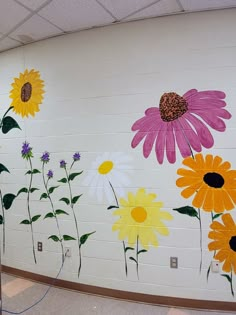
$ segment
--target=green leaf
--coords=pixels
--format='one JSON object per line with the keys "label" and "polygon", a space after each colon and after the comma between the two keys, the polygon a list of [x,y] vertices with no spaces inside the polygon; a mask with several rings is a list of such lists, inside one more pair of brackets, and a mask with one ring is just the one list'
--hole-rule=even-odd
{"label": "green leaf", "polygon": [[47,193],[42,193],[41,197],[40,195],[40,200],[45,199],[49,198],[48,197]]}
{"label": "green leaf", "polygon": [[61,178],[63,179],[58,180],[58,182],[67,183],[67,179],[65,178]]}
{"label": "green leaf", "polygon": [[75,204],[79,199],[82,195],[83,194],[76,196],[75,195],[72,199],[72,204]]}
{"label": "green leaf", "polygon": [[28,170],[25,174],[25,175],[32,174],[31,170]]}
{"label": "green leaf", "polygon": [[61,240],[57,237],[59,236],[53,235],[52,235],[47,238],[50,239],[51,239],[56,242],[60,241]]}
{"label": "green leaf", "polygon": [[3,118],[2,123],[2,130],[3,134],[4,134],[8,133],[11,129],[16,128],[21,129],[16,121],[16,120],[9,116],[7,116]]}
{"label": "green leaf", "polygon": [[214,215],[213,215],[212,219],[214,220],[222,215],[224,213],[218,213]]}
{"label": "green leaf", "polygon": [[27,224],[27,225],[32,223],[28,220],[24,220],[19,223],[21,224]]}
{"label": "green leaf", "polygon": [[107,210],[109,210],[115,208],[119,208],[119,206],[112,205],[108,207]]}
{"label": "green leaf", "polygon": [[195,217],[199,219],[198,214],[199,213],[195,210],[196,209],[190,206],[183,206],[185,207],[175,208],[173,210],[178,212],[182,214],[189,215],[187,216]]}
{"label": "green leaf", "polygon": [[54,190],[60,186],[52,186],[54,187],[50,187],[49,190],[49,194],[53,193]]}
{"label": "green leaf", "polygon": [[25,187],[24,187],[18,191],[17,196],[22,193],[28,193],[28,189]]}
{"label": "green leaf", "polygon": [[55,211],[56,215],[64,214],[68,215],[70,214],[65,211],[60,209],[58,209]]}
{"label": "green leaf", "polygon": [[65,241],[76,240],[76,239],[68,235],[63,235],[63,240]]}
{"label": "green leaf", "polygon": [[4,222],[3,217],[4,216],[0,215],[0,224],[1,226]]}
{"label": "green leaf", "polygon": [[144,249],[141,250],[139,250],[137,254],[139,255],[140,253],[144,253],[148,251]]}
{"label": "green leaf", "polygon": [[232,280],[231,277],[227,274],[221,274],[221,276],[222,276],[226,278],[227,278],[227,279],[231,284]]}
{"label": "green leaf", "polygon": [[4,171],[10,173],[10,172],[4,165],[0,163],[0,174]]}
{"label": "green leaf", "polygon": [[37,190],[40,190],[37,188],[31,188],[30,191],[30,193],[32,193]]}
{"label": "green leaf", "polygon": [[80,238],[80,248],[84,243],[85,245],[85,243],[89,237],[90,236],[96,232],[97,231],[93,231],[93,232],[86,234],[82,235]]}
{"label": "green leaf", "polygon": [[33,169],[32,174],[42,173],[38,170],[38,169]]}
{"label": "green leaf", "polygon": [[82,174],[83,172],[82,170],[81,172],[75,173],[70,174],[68,178],[69,182],[70,181],[74,180],[74,178]]}
{"label": "green leaf", "polygon": [[128,258],[133,261],[137,264],[137,260],[135,258],[131,257]]}
{"label": "green leaf", "polygon": [[32,217],[32,222],[34,222],[38,220],[41,216],[42,215],[36,215]]}
{"label": "green leaf", "polygon": [[128,250],[134,250],[134,248],[130,247],[126,247],[125,250],[126,253]]}
{"label": "green leaf", "polygon": [[16,197],[16,195],[9,193],[7,195],[6,193],[3,197],[3,203],[4,207],[6,210],[10,209],[11,206],[13,202]]}
{"label": "green leaf", "polygon": [[59,200],[60,201],[64,201],[68,206],[70,203],[70,202],[68,198],[64,197]]}
{"label": "green leaf", "polygon": [[51,212],[50,212],[46,214],[44,218],[44,219],[49,218],[55,217],[53,216],[55,215]]}

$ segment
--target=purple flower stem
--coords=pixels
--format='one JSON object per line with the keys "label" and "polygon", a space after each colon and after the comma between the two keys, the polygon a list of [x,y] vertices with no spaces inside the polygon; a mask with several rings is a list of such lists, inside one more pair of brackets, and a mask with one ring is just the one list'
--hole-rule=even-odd
{"label": "purple flower stem", "polygon": [[64,249],[62,235],[60,229],[58,220],[51,197],[48,190],[48,185],[49,177],[46,182],[45,177],[45,167],[44,169],[45,163],[43,162],[42,170],[42,174],[44,186],[50,202],[52,211],[54,215],[54,219],[55,218],[58,231],[60,242],[62,258],[62,263],[64,263],[65,256],[64,255]]}
{"label": "purple flower stem", "polygon": [[79,259],[78,277],[79,278],[81,270],[82,264],[82,257],[81,248],[79,232],[77,219],[75,213],[74,208],[74,204],[72,202],[72,192],[71,185],[69,180],[70,172],[73,166],[74,162],[75,161],[73,161],[70,168],[69,175],[65,166],[65,171],[68,184],[70,196],[70,206],[73,213],[75,225],[76,229],[78,245]]}
{"label": "purple flower stem", "polygon": [[30,211],[30,192],[32,185],[33,174],[32,173],[33,168],[32,167],[32,162],[30,157],[29,156],[30,168],[31,172],[30,177],[30,182],[27,195],[27,205],[28,215],[30,223],[31,231],[32,243],[33,249],[33,253],[35,264],[37,264],[36,256],[35,252],[34,239],[33,227],[31,214]]}
{"label": "purple flower stem", "polygon": [[5,255],[5,211],[3,201],[2,192],[0,189],[0,196],[2,209],[3,221],[3,252]]}
{"label": "purple flower stem", "polygon": [[[124,241],[122,241],[124,254],[125,266],[125,271],[127,277],[128,275],[128,270],[127,261],[126,250],[126,246]],[[117,197],[113,186],[109,180],[109,184],[111,188],[114,195],[114,196],[116,203],[116,204],[119,209],[119,205]]]}

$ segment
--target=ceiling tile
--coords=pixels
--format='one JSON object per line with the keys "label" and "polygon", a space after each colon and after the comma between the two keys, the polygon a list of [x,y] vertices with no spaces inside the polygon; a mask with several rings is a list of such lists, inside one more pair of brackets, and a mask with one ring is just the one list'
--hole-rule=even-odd
{"label": "ceiling tile", "polygon": [[18,0],[18,2],[19,2],[26,6],[32,10],[36,10],[37,9],[45,3],[49,1],[47,0]]}
{"label": "ceiling tile", "polygon": [[58,26],[62,29],[66,31],[72,31],[101,25],[105,25],[113,22],[115,20],[94,0],[54,0],[47,6],[40,11],[39,10],[39,14]]}
{"label": "ceiling tile", "polygon": [[130,16],[126,19],[123,20],[129,20],[145,18],[152,17],[160,16],[165,15],[176,13],[182,11],[175,0],[163,0],[159,2],[137,13]]}
{"label": "ceiling tile", "polygon": [[34,15],[28,20],[13,32],[10,35],[11,37],[26,43],[39,40],[45,38],[50,37],[61,34],[62,33],[59,29],[48,22],[44,20],[44,19],[37,15]]}
{"label": "ceiling tile", "polygon": [[0,41],[0,51],[8,50],[8,49],[20,46],[21,44],[18,42],[14,40],[7,37],[1,40]]}
{"label": "ceiling tile", "polygon": [[12,0],[8,0],[6,1],[0,1],[0,28],[1,32],[5,34],[8,32],[21,21],[29,14],[30,14],[30,11],[29,11],[14,1]]}
{"label": "ceiling tile", "polygon": [[236,7],[236,0],[194,0],[180,0],[181,3],[183,7],[186,11],[192,11],[197,10],[212,9],[221,8],[232,7]]}
{"label": "ceiling tile", "polygon": [[99,0],[99,2],[105,6],[114,16],[118,18],[118,20],[122,19],[134,12],[135,12],[153,3],[159,1],[157,0],[118,0]]}

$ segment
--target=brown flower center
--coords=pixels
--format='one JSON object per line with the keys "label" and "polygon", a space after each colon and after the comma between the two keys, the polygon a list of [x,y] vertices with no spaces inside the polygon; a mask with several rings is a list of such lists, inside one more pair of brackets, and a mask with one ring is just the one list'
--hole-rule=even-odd
{"label": "brown flower center", "polygon": [[232,236],[229,242],[230,247],[235,253],[236,251],[236,236]]}
{"label": "brown flower center", "polygon": [[188,105],[187,101],[176,93],[174,92],[170,92],[168,93],[164,93],[161,98],[159,107],[162,120],[167,122],[175,120],[183,115],[188,109]]}
{"label": "brown flower center", "polygon": [[21,89],[21,100],[24,102],[28,102],[31,97],[32,93],[32,85],[28,82],[24,84]]}

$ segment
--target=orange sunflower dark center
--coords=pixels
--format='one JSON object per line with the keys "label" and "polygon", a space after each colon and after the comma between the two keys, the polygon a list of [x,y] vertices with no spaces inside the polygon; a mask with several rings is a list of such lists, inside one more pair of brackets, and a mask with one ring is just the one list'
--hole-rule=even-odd
{"label": "orange sunflower dark center", "polygon": [[229,242],[230,247],[235,253],[236,251],[236,236],[232,236]]}
{"label": "orange sunflower dark center", "polygon": [[24,84],[21,89],[21,100],[24,102],[30,101],[28,100],[31,98],[32,90],[32,85],[28,82]]}
{"label": "orange sunflower dark center", "polygon": [[164,93],[161,98],[160,101],[159,107],[161,118],[162,120],[167,122],[175,120],[182,116],[188,109],[188,105],[187,101],[176,93],[175,92],[171,92],[169,93]]}
{"label": "orange sunflower dark center", "polygon": [[206,173],[203,178],[204,182],[209,186],[215,188],[221,188],[224,184],[224,179],[220,174],[213,172],[209,173]]}

